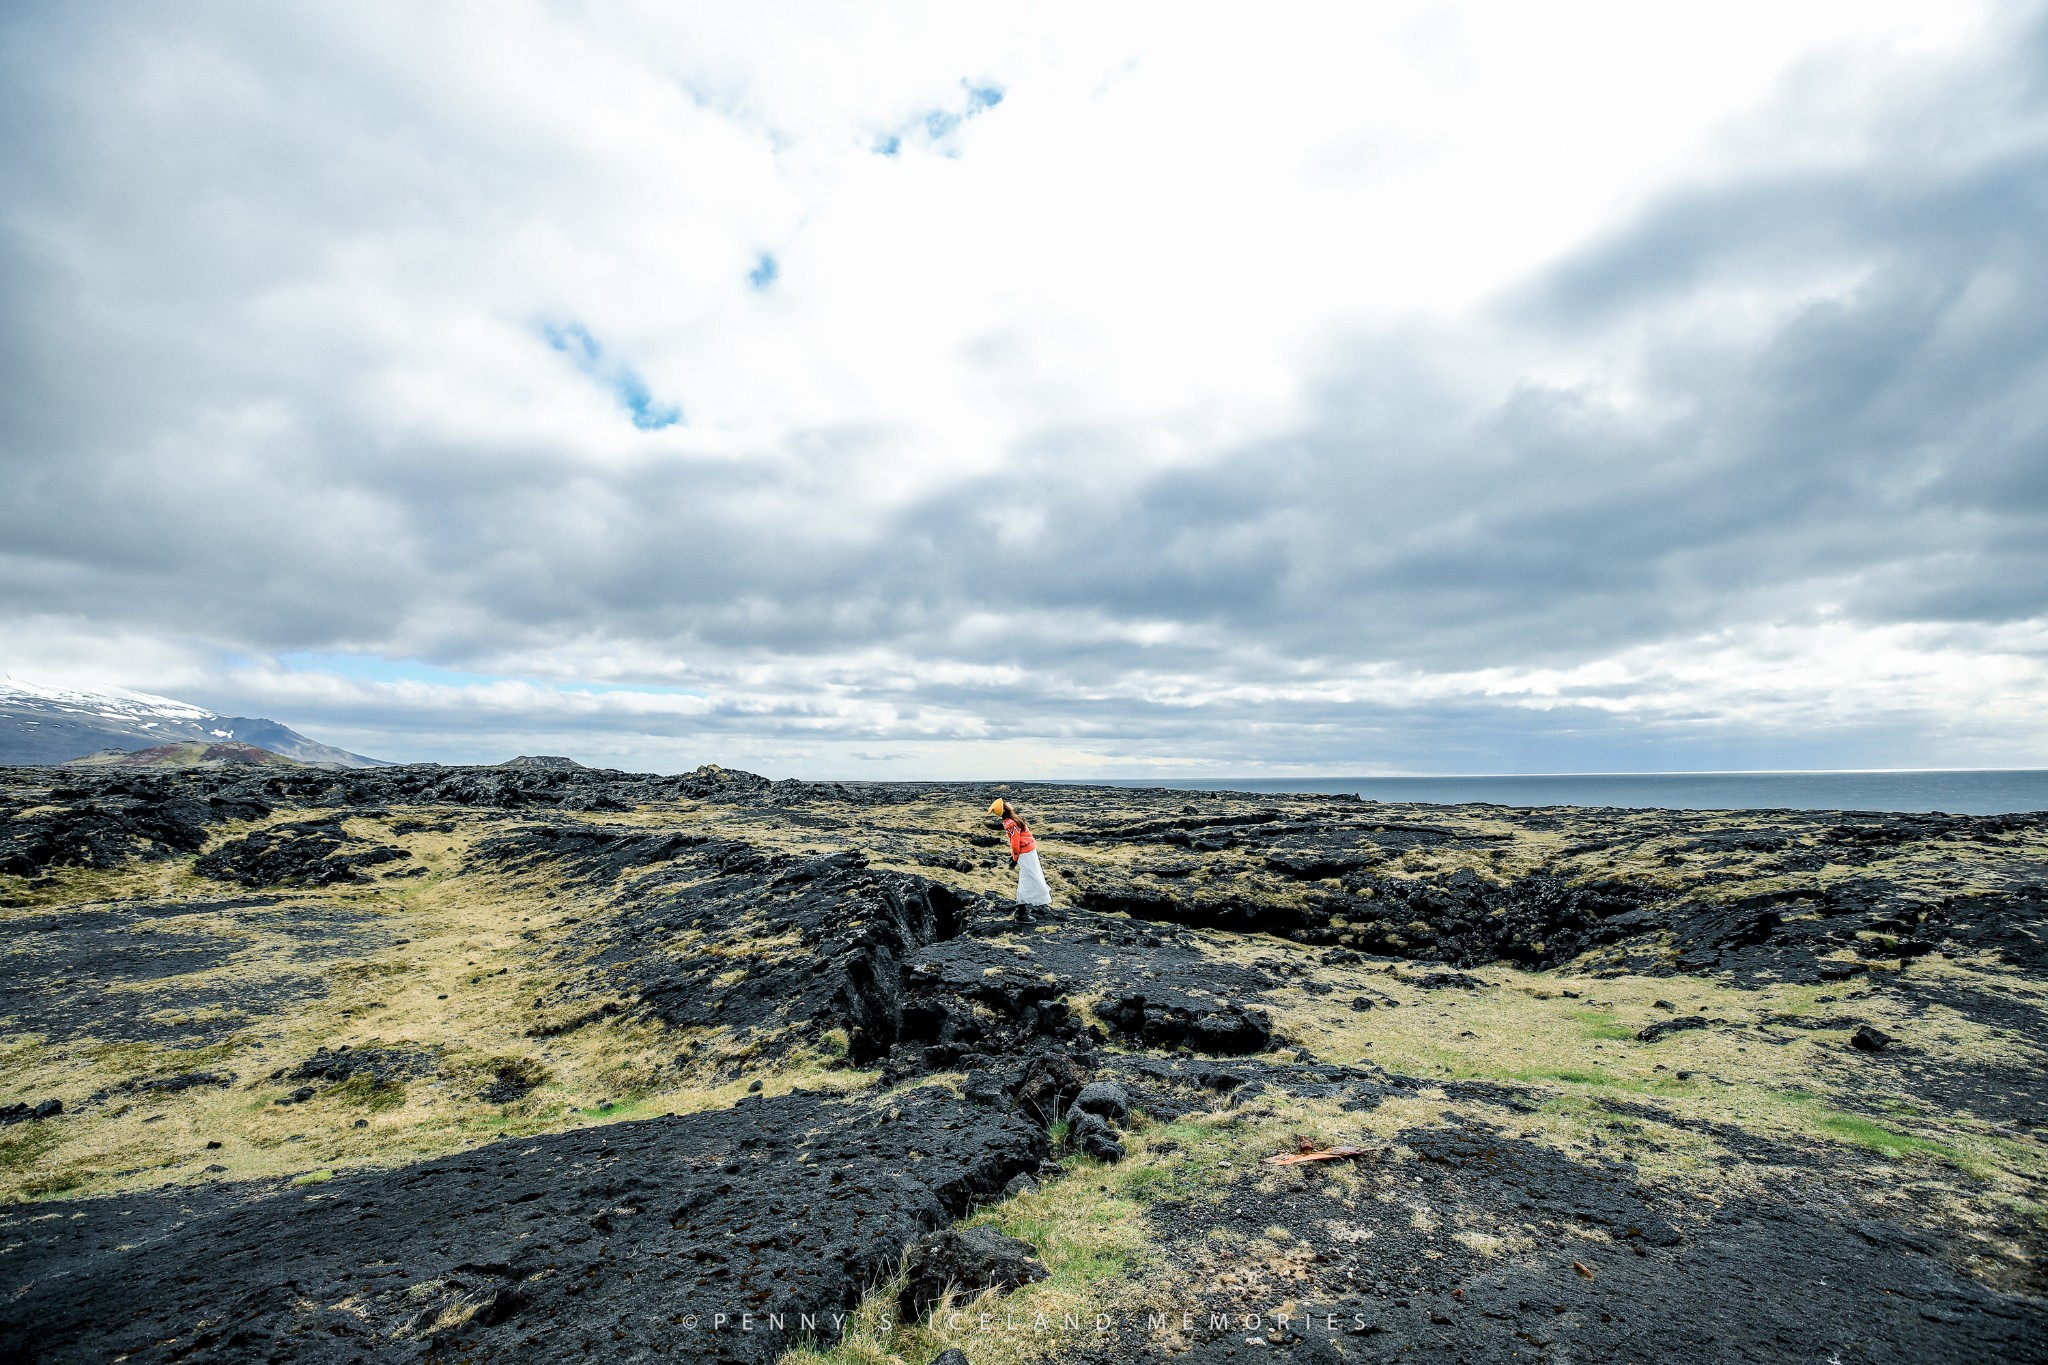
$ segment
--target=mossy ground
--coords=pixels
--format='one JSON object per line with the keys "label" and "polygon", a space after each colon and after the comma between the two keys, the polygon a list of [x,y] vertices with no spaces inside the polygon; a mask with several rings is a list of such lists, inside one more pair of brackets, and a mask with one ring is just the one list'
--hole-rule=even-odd
{"label": "mossy ground", "polygon": [[[749,1050],[706,1030],[683,1036],[622,1012],[552,1035],[548,1027],[592,1010],[592,1000],[550,1012],[534,1002],[577,976],[575,963],[547,952],[573,916],[603,911],[602,897],[529,874],[509,876],[470,865],[484,823],[429,809],[408,816],[453,821],[455,831],[397,833],[386,820],[350,819],[351,834],[404,847],[412,857],[365,885],[265,890],[274,906],[219,910],[237,891],[192,873],[191,858],[59,877],[53,886],[18,888],[0,924],[60,903],[78,909],[131,900],[193,909],[154,921],[159,935],[224,936],[238,945],[229,960],[205,970],[113,987],[175,1002],[180,991],[231,984],[247,998],[262,999],[267,983],[301,972],[291,928],[302,908],[342,906],[365,915],[361,949],[321,965],[318,994],[294,993],[286,1010],[238,1014],[226,1035],[201,1043],[178,1031],[207,1021],[172,1004],[154,1016],[173,1036],[157,1043],[82,1037],[60,1042],[18,1033],[0,1036],[0,1095],[64,1096],[69,1114],[34,1142],[34,1160],[0,1160],[0,1199],[78,1197],[180,1182],[292,1177],[323,1169],[402,1164],[496,1138],[729,1105],[758,1081],[762,1093],[862,1087],[872,1075],[845,1068],[826,1037],[783,1053],[772,1068],[729,1076],[728,1055]],[[299,1103],[279,1104],[303,1083],[269,1075],[341,1047],[421,1049],[438,1058],[434,1073],[381,1086],[349,1081]],[[483,1098],[498,1072],[511,1065],[540,1083],[509,1104]],[[156,1094],[137,1085],[194,1072],[234,1075],[234,1082]],[[253,827],[224,828],[216,845]]]}

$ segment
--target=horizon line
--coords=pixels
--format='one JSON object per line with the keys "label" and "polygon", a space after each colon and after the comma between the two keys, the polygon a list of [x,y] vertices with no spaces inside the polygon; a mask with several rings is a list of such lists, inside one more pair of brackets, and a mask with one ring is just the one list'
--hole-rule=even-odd
{"label": "horizon line", "polygon": [[[1359,774],[1332,773],[1283,776],[1173,774],[1169,776],[1102,776],[1090,778],[1016,778],[987,780],[1067,782],[1110,781],[1292,781],[1473,780],[1604,777],[1802,776],[1845,775],[2008,773],[2048,773],[2048,766],[1975,767],[1836,769],[1755,769],[1612,771],[1568,771],[1525,773],[1403,773]],[[851,778],[818,780],[872,780]]]}

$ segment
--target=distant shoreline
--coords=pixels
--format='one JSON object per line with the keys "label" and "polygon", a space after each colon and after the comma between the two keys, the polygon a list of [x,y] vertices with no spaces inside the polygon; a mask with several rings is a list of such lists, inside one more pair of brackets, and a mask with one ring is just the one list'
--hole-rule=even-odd
{"label": "distant shoreline", "polygon": [[1428,804],[1494,804],[1516,807],[1660,808],[1699,810],[1793,809],[1991,815],[2048,810],[2048,769],[1936,769],[1928,770],[1745,771],[1689,773],[1462,775],[1448,776],[1252,778],[1099,778],[1072,784],[1199,791],[1352,795],[1367,799]]}

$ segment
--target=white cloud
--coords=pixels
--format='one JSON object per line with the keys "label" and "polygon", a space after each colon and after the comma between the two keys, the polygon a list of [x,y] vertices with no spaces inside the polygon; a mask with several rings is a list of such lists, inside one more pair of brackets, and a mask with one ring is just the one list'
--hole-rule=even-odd
{"label": "white cloud", "polygon": [[[0,628],[13,672],[129,684],[327,725],[351,748],[420,757],[574,742],[622,759],[957,773],[998,760],[1046,771],[1171,763],[1438,766],[1431,754],[1543,750],[1567,766],[1632,765],[1672,727],[1792,754],[1817,715],[1841,722],[1840,741],[1937,759],[2042,732],[2010,692],[2038,685],[2034,599],[2011,588],[2037,505],[1982,490],[2025,486],[2010,443],[1891,439],[1845,387],[1850,347],[1813,338],[1830,315],[1883,339],[1929,325],[1891,430],[2027,410],[2040,338],[2014,332],[2041,284],[1995,242],[1945,247],[1938,214],[1969,211],[1959,166],[2008,176],[2044,143],[2038,103],[1996,79],[2041,31],[2029,9],[1902,3],[1200,7],[676,7],[647,3],[580,12],[536,4],[42,11],[9,16],[2,98],[19,137],[0,156],[7,315]],[[1972,393],[1926,355],[1975,355],[2004,335],[2014,372]],[[302,653],[423,661],[412,682],[290,665]],[[604,359],[579,365],[547,336],[581,327]],[[1599,720],[1577,738],[1542,728],[1563,711]],[[1915,264],[1938,249],[1979,254],[1947,273]]]}

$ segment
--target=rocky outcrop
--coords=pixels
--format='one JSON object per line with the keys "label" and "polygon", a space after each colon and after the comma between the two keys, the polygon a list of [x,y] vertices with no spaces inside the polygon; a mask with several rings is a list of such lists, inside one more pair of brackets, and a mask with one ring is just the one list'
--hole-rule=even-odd
{"label": "rocky outcrop", "polygon": [[1230,1055],[1258,1052],[1266,1047],[1272,1036],[1271,1020],[1265,1011],[1231,1002],[1207,1000],[1184,993],[1155,991],[1148,993],[1127,993],[1096,1007],[1096,1014],[1113,1033],[1155,1048],[1185,1048],[1209,1054]]}
{"label": "rocky outcrop", "polygon": [[1050,1277],[1049,1269],[1037,1258],[1037,1248],[984,1226],[964,1229],[947,1229],[926,1235],[913,1245],[906,1259],[904,1286],[899,1295],[898,1306],[905,1319],[915,1321],[931,1310],[949,1292],[968,1297],[986,1289],[1009,1290]]}
{"label": "rocky outcrop", "polygon": [[194,869],[202,876],[250,887],[285,886],[321,886],[369,881],[367,870],[407,860],[408,855],[399,847],[355,841],[345,830],[338,815],[274,826],[225,843],[195,860]]}
{"label": "rocky outcrop", "polygon": [[[316,1202],[289,1188],[255,1196],[233,1186],[69,1204],[64,1220],[40,1219],[33,1208],[0,1212],[0,1232],[12,1245],[0,1359],[75,1362],[277,1358],[301,1362],[558,1359],[578,1356],[586,1339],[603,1338],[608,1356],[766,1364],[805,1334],[832,1338],[864,1287],[893,1271],[906,1248],[1038,1165],[1048,1152],[1044,1128],[1011,1111],[976,1105],[929,1086],[878,1104],[800,1096],[747,1102],[732,1110],[627,1123],[502,1143],[401,1169],[342,1176],[322,1186]],[[931,1263],[939,1276],[1017,1275],[1022,1263],[1006,1256],[975,1258],[976,1238]]]}

